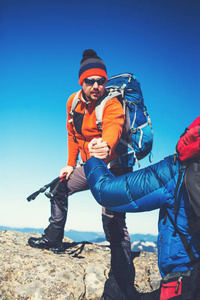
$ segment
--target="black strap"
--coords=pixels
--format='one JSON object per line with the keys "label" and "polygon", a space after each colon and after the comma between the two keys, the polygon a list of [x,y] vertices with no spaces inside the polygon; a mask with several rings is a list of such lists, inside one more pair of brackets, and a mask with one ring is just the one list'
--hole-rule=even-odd
{"label": "black strap", "polygon": [[166,208],[166,213],[169,218],[170,221],[174,227],[177,233],[178,233],[181,240],[186,251],[189,258],[190,258],[190,262],[185,265],[189,266],[187,267],[192,266],[197,263],[200,259],[200,257],[196,258],[196,257],[193,251],[191,246],[187,240],[184,234],[179,231],[177,226],[171,217],[167,209]]}
{"label": "black strap", "polygon": [[185,171],[187,167],[186,165],[183,165],[180,170],[179,173],[177,182],[175,190],[175,201],[173,214],[176,214],[178,209],[177,210],[178,196],[178,192],[181,182],[181,181],[183,174]]}

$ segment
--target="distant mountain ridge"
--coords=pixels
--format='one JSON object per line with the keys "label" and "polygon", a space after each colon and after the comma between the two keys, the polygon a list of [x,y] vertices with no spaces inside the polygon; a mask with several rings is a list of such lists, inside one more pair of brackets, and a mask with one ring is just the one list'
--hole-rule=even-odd
{"label": "distant mountain ridge", "polygon": [[142,240],[138,241],[132,242],[131,246],[131,250],[134,252],[138,252],[143,251],[148,252],[157,253],[157,246],[155,242],[143,241]]}
{"label": "distant mountain ridge", "polygon": [[[156,253],[157,252],[157,248],[156,244],[157,236],[149,234],[130,234],[131,243],[132,247],[132,251],[144,251]],[[70,230],[64,232],[64,236],[65,236],[71,239],[76,242],[81,242],[86,241],[94,243],[102,243],[106,242],[105,236],[104,232],[98,232],[82,231]],[[25,233],[38,233],[43,234],[45,229],[41,228],[16,228],[12,227],[0,226],[0,230],[8,230],[19,231]]]}

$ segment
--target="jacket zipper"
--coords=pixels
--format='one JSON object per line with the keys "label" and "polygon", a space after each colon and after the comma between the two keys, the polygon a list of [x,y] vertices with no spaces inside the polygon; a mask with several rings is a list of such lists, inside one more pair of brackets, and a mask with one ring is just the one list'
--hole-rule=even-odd
{"label": "jacket zipper", "polygon": [[177,284],[175,290],[175,294],[178,294],[179,288],[181,282],[183,277],[181,275],[178,279]]}

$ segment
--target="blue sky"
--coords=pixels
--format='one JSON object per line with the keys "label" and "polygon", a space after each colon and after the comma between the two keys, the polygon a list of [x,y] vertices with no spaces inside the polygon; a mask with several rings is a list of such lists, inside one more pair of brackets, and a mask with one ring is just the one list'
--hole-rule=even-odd
{"label": "blue sky", "polygon": [[[175,145],[181,133],[200,113],[199,89],[200,77],[200,61],[199,57],[200,45],[200,2],[196,0],[139,0],[111,1],[107,0],[97,1],[31,0],[0,0],[0,98],[1,102],[0,119],[1,132],[0,181],[1,194],[0,225],[19,227],[47,227],[50,210],[49,201],[43,194],[28,204],[26,197],[33,192],[59,175],[59,170],[67,164],[66,103],[69,96],[80,88],[78,84],[78,73],[83,50],[93,48],[106,64],[109,76],[125,72],[131,72],[136,74],[141,83],[146,106],[151,117],[154,131],[154,139],[153,154],[155,162],[174,152]],[[66,229],[102,231],[101,218],[101,209],[88,191],[74,195],[70,198],[68,220]],[[157,212],[137,214],[128,214],[126,219],[130,233],[157,233]],[[141,162],[143,168],[148,164],[148,159]]]}

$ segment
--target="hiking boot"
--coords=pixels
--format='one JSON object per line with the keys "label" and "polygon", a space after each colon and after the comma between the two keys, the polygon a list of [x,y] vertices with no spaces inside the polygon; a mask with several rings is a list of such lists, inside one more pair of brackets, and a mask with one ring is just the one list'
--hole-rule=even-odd
{"label": "hiking boot", "polygon": [[31,237],[28,239],[28,243],[31,247],[35,248],[51,250],[52,251],[56,254],[63,253],[61,252],[65,252],[65,250],[62,242],[60,241],[58,242],[54,242],[50,241],[43,236],[41,238],[37,238]]}

